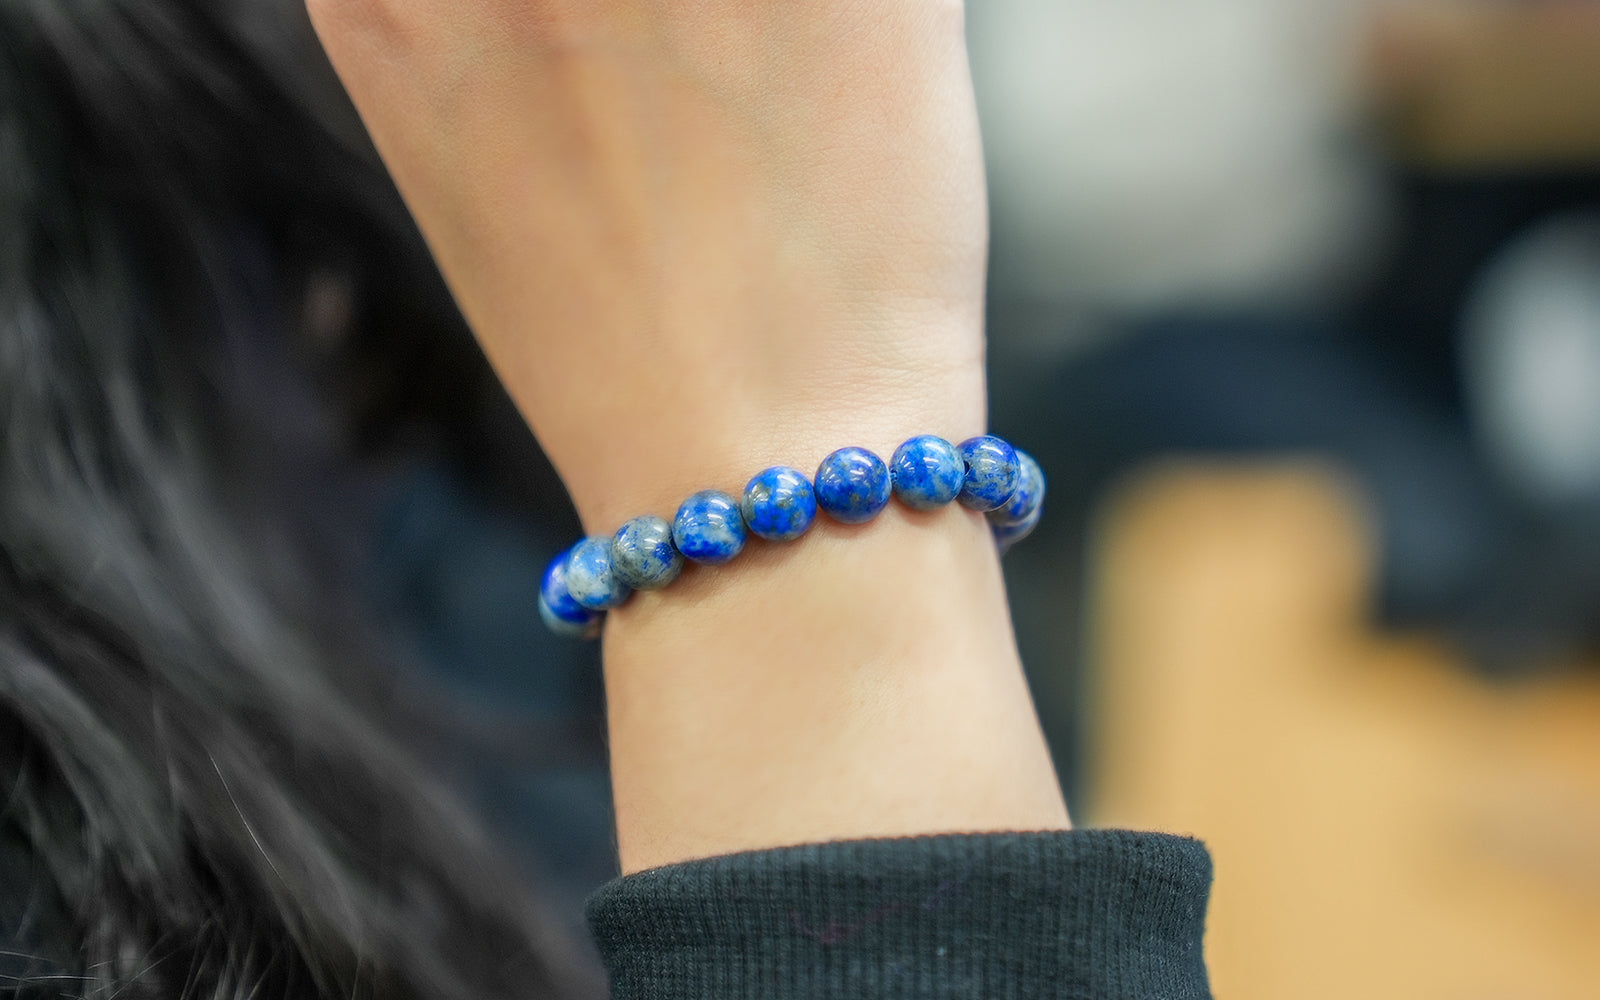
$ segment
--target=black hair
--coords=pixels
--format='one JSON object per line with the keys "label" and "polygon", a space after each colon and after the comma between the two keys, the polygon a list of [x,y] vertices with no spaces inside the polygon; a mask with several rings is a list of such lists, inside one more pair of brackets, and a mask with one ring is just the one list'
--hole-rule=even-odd
{"label": "black hair", "polygon": [[400,719],[396,676],[342,588],[341,515],[358,487],[334,472],[398,406],[417,404],[390,386],[404,369],[430,365],[436,395],[456,397],[487,378],[442,285],[293,0],[0,0],[0,993],[21,997],[181,998],[371,997],[484,998],[594,995],[598,983],[449,797],[428,781],[380,714]]}

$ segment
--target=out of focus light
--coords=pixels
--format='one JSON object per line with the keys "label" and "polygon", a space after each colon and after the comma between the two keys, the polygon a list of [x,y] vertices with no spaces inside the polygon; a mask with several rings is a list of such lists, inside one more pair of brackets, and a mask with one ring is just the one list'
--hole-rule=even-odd
{"label": "out of focus light", "polygon": [[1136,308],[1307,298],[1341,285],[1369,256],[1382,201],[1361,135],[1358,75],[1365,4],[1348,0],[1139,0],[1110,4],[1081,0],[994,0],[969,6],[971,47],[990,174],[999,294]]}
{"label": "out of focus light", "polygon": [[1522,237],[1489,266],[1466,313],[1464,323],[1467,388],[1483,438],[1508,487],[1537,502],[1558,504],[1600,497],[1600,216],[1588,214],[1559,218]]}

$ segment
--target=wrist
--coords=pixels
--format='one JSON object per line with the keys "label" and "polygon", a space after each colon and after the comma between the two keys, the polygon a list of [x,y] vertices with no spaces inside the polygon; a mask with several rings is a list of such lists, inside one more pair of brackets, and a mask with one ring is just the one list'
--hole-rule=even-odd
{"label": "wrist", "polygon": [[627,399],[585,400],[583,405],[560,404],[548,420],[530,419],[560,473],[589,534],[611,533],[628,518],[649,513],[670,518],[683,498],[702,489],[719,489],[737,496],[753,475],[776,464],[794,467],[810,475],[825,456],[846,445],[867,448],[887,460],[899,444],[915,434],[934,434],[954,442],[985,432],[986,412],[981,333],[953,338],[927,327],[922,335],[936,345],[941,339],[959,344],[958,349],[897,358],[879,342],[852,344],[805,358],[805,350],[772,352],[762,345],[759,362],[744,361],[726,374],[693,366],[685,377],[631,380],[635,390]]}
{"label": "wrist", "polygon": [[751,545],[728,567],[689,567],[669,591],[639,593],[608,617],[604,651],[619,838],[625,871],[712,854],[810,841],[945,832],[1066,828],[1069,822],[1016,654],[995,549],[983,516],[955,505],[922,513],[892,503],[875,521],[854,527],[820,520],[801,542]]}
{"label": "wrist", "polygon": [[824,457],[845,446],[863,447],[887,461],[900,443],[915,434],[931,433],[955,442],[982,432],[982,419],[953,420],[946,416],[875,413],[851,420],[851,409],[842,406],[836,415],[819,415],[814,423],[719,420],[725,426],[712,431],[699,426],[677,431],[664,426],[649,437],[612,451],[603,458],[585,463],[584,476],[567,480],[586,534],[608,535],[632,517],[650,513],[671,520],[680,503],[692,494],[705,489],[720,490],[737,499],[755,474],[774,466],[793,467],[810,478]]}
{"label": "wrist", "polygon": [[[607,608],[604,655],[619,836],[625,871],[717,853],[817,840],[961,831],[1064,828],[1069,822],[1016,655],[991,525],[985,516],[954,503],[925,512],[892,502],[865,524],[846,524],[820,515],[801,541],[770,543],[752,537],[731,565],[687,566],[667,591],[641,590],[619,605],[587,586],[581,599]],[[750,475],[774,463],[810,467],[842,444],[829,423],[869,427],[851,438],[888,458],[916,423],[957,439],[981,428],[981,405],[938,408],[956,394],[899,392],[922,381],[885,379],[826,408],[798,405],[781,411],[786,419],[688,419],[676,411],[622,442],[632,448],[649,435],[686,434],[700,453],[681,463],[682,451],[657,453],[655,475],[642,485],[618,479],[619,492],[594,498],[576,490],[587,526],[596,535],[639,513],[668,514],[683,495],[709,485],[737,495]],[[981,373],[975,366],[944,386],[970,378],[971,400],[981,399]]]}

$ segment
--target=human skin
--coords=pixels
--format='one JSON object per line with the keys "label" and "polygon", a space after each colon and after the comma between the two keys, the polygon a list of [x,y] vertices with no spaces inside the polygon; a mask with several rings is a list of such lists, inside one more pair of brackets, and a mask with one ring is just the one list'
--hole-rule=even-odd
{"label": "human skin", "polygon": [[[709,486],[736,492],[759,468],[780,463],[810,470],[833,448],[856,443],[887,456],[901,439],[923,432],[958,440],[984,430],[982,302],[987,226],[979,145],[959,3],[906,0],[309,0],[318,32],[486,353],[568,486],[587,531],[608,534],[636,513],[671,514],[684,495]],[[982,517],[957,506],[921,514],[894,504],[867,526],[818,525],[799,543],[756,542],[725,568],[691,568],[666,592],[641,594],[608,617],[604,654],[619,844],[625,872],[707,855],[818,840],[944,832],[1066,828],[1068,819],[1017,659],[995,550]]]}

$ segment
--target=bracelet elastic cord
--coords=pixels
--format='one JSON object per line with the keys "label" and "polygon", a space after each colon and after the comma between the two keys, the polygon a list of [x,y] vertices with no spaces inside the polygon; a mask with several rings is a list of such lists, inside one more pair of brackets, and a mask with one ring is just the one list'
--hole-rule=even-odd
{"label": "bracelet elastic cord", "polygon": [[636,516],[612,535],[587,537],[552,560],[544,575],[539,596],[540,617],[556,633],[587,638],[598,636],[606,611],[624,603],[634,590],[660,589],[675,581],[686,560],[716,566],[736,558],[751,535],[773,542],[792,542],[806,533],[820,512],[843,524],[861,524],[877,516],[893,497],[914,510],[927,511],[955,502],[986,514],[1001,551],[1028,535],[1039,522],[1045,490],[1045,477],[1035,460],[996,436],[978,436],[956,445],[936,436],[922,435],[901,443],[888,463],[867,449],[846,446],[825,457],[812,478],[790,467],[770,467],[751,479],[738,499],[716,489],[697,492],[682,502],[671,522],[655,515]]}

